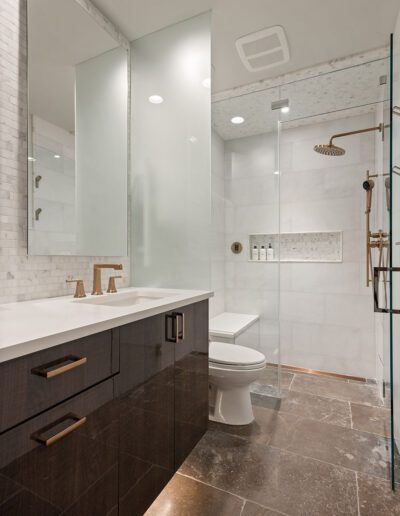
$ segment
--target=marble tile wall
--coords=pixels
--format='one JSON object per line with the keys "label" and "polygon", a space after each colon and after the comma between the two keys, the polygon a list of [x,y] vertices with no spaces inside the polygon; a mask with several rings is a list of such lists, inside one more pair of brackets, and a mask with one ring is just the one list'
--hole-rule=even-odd
{"label": "marble tile wall", "polygon": [[[276,169],[275,150],[277,142],[276,135],[270,133],[262,135],[237,139],[225,142],[225,196],[226,200],[225,211],[225,307],[227,311],[260,315],[259,336],[255,334],[253,343],[248,342],[245,344],[260,350],[266,354],[270,362],[278,361],[279,351],[279,325],[278,321],[279,299],[279,263],[249,263],[249,235],[256,233],[277,233],[279,229],[279,176],[274,174]],[[236,241],[242,242],[243,250],[241,254],[232,254],[231,244]]]}
{"label": "marble tile wall", "polygon": [[327,142],[332,134],[376,125],[373,114],[287,130],[283,126],[281,142],[281,231],[328,231],[334,229],[343,231],[343,263],[292,263],[281,263],[281,286],[280,309],[281,331],[281,359],[284,364],[370,378],[376,377],[373,300],[371,287],[365,287],[365,193],[362,186],[367,168],[373,172],[375,165],[375,137],[372,133],[345,138],[341,142],[347,153],[340,157],[326,157],[313,152],[314,144]]}
{"label": "marble tile wall", "polygon": [[124,264],[124,277],[120,284],[125,286],[129,285],[129,259],[125,257],[55,257],[43,256],[31,257],[27,256],[27,178],[26,170],[27,164],[27,89],[26,76],[27,68],[26,29],[26,0],[2,0],[0,4],[0,141],[0,303],[64,295],[73,291],[73,287],[65,285],[65,280],[68,275],[78,276],[85,280],[87,287],[90,286],[92,266],[97,261],[117,261]]}
{"label": "marble tile wall", "polygon": [[[375,170],[375,136],[370,134],[350,137],[343,143],[347,153],[341,157],[327,157],[316,154],[312,147],[317,143],[324,143],[335,133],[375,125],[374,113],[353,118],[337,120],[316,125],[281,130],[281,176],[274,174],[276,137],[271,134],[242,138],[225,142],[225,309],[232,312],[255,313],[260,315],[260,348],[271,362],[277,362],[280,354],[282,363],[290,365],[372,378],[376,375],[373,305],[371,289],[365,287],[365,261],[364,192],[362,185],[366,169]],[[343,263],[249,263],[249,234],[279,232],[279,225],[282,232],[343,231]],[[245,248],[239,256],[232,253],[230,247],[233,241],[240,241]]]}

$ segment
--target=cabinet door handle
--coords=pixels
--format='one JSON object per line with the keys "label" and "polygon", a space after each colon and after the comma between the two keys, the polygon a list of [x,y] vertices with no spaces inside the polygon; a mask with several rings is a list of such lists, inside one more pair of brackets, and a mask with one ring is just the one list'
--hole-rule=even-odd
{"label": "cabinet door handle", "polygon": [[[172,312],[171,314],[167,314],[165,319],[166,323],[166,341],[171,342],[177,343],[184,340],[185,336],[185,320],[184,313],[178,312]],[[170,326],[172,329],[172,334],[170,337]],[[179,320],[182,322],[179,324]],[[173,323],[170,325],[169,323]]]}
{"label": "cabinet door handle", "polygon": [[[64,416],[35,432],[31,435],[31,439],[36,441],[41,444],[45,446],[49,446],[53,444],[61,439],[81,426],[86,422],[87,417],[81,417],[73,413],[69,413]],[[50,437],[46,437],[43,435],[53,428],[68,420],[69,419],[74,421],[73,423],[59,432]]]}
{"label": "cabinet door handle", "polygon": [[[185,338],[185,318],[184,313],[178,312],[173,312],[173,314],[176,318],[176,328],[177,342],[179,341],[183,341]],[[181,321],[181,324],[179,325],[179,320]],[[180,326],[180,330],[179,327]]]}
{"label": "cabinet door handle", "polygon": [[[87,357],[78,357],[73,355],[69,355],[62,358],[48,363],[32,369],[31,372],[32,374],[43,377],[49,379],[59,375],[76,368],[87,363]],[[54,369],[51,368],[58,365],[66,362],[70,362]]]}
{"label": "cabinet door handle", "polygon": [[[172,314],[167,314],[165,318],[165,337],[167,342],[171,342],[176,343],[178,342],[178,337],[177,318],[175,314],[174,313]],[[170,326],[172,329],[172,334],[170,337]]]}

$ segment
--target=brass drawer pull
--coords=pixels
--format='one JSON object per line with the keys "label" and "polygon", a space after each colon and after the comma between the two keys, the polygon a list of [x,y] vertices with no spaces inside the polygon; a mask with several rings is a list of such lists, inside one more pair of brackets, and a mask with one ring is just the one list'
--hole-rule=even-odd
{"label": "brass drawer pull", "polygon": [[[47,425],[31,435],[31,439],[36,441],[41,444],[45,446],[49,446],[53,444],[61,439],[81,426],[86,422],[86,417],[81,417],[73,413],[66,414],[66,415]],[[69,419],[74,421],[73,423],[59,432],[52,436],[47,438],[43,435],[51,429],[59,425]]]}
{"label": "brass drawer pull", "polygon": [[[83,365],[87,362],[87,357],[78,357],[73,355],[69,355],[62,358],[32,369],[31,372],[32,374],[37,375],[49,379],[59,375]],[[53,367],[66,362],[70,362],[57,368],[53,369],[51,368]]]}
{"label": "brass drawer pull", "polygon": [[[178,312],[173,312],[172,314],[175,318],[175,330],[176,342],[185,340],[185,318],[184,313]],[[181,323],[179,325],[179,321],[180,319]]]}

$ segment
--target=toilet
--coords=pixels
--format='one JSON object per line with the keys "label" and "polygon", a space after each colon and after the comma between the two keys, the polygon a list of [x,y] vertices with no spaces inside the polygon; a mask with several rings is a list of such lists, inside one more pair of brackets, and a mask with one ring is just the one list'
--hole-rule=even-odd
{"label": "toilet", "polygon": [[219,342],[210,342],[209,351],[209,370],[210,400],[209,419],[216,422],[232,425],[246,425],[254,421],[250,392],[250,385],[259,378],[266,366],[266,357],[258,351],[243,346]]}

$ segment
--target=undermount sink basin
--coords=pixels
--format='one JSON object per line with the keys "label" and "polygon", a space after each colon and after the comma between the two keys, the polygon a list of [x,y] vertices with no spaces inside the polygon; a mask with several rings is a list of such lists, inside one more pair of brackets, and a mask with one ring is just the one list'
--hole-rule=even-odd
{"label": "undermount sink basin", "polygon": [[169,297],[171,297],[172,293],[164,293],[149,291],[132,291],[130,292],[124,292],[112,294],[108,294],[97,296],[93,296],[77,300],[77,302],[86,304],[110,306],[131,306],[151,302]]}

